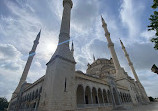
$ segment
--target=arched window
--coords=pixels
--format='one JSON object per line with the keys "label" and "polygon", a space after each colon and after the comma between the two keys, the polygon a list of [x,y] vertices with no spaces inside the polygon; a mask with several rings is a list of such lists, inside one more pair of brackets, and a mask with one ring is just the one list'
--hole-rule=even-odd
{"label": "arched window", "polygon": [[84,104],[84,90],[82,85],[78,85],[76,93],[77,100],[77,104],[80,105],[80,104]]}
{"label": "arched window", "polygon": [[120,94],[121,102],[124,103],[123,95],[122,92]]}
{"label": "arched window", "polygon": [[126,102],[125,92],[123,95],[124,102]]}
{"label": "arched window", "polygon": [[127,93],[125,94],[126,102],[128,102],[128,100]]}
{"label": "arched window", "polygon": [[96,88],[93,87],[92,90],[92,92],[93,104],[98,104],[98,100]]}
{"label": "arched window", "polygon": [[115,104],[118,105],[119,105],[119,97],[118,96],[115,88],[113,88],[113,93],[115,101]]}
{"label": "arched window", "polygon": [[35,95],[35,100],[38,96],[38,90],[37,88]]}
{"label": "arched window", "polygon": [[104,88],[103,93],[104,103],[108,103],[108,100],[106,90]]}
{"label": "arched window", "polygon": [[29,95],[29,101],[31,101],[31,92]]}
{"label": "arched window", "polygon": [[128,102],[130,102],[129,94],[127,94]]}
{"label": "arched window", "polygon": [[91,104],[92,102],[91,97],[91,93],[90,88],[91,87],[87,86],[85,92],[85,103],[87,104]]}
{"label": "arched window", "polygon": [[98,96],[100,105],[101,104],[103,103],[103,98],[102,91],[99,87],[98,92]]}
{"label": "arched window", "polygon": [[27,94],[27,101],[29,101],[29,94]]}
{"label": "arched window", "polygon": [[39,94],[42,93],[42,87],[40,87]]}
{"label": "arched window", "polygon": [[109,103],[112,103],[112,96],[110,91],[109,90],[107,91],[108,95]]}
{"label": "arched window", "polygon": [[33,100],[35,95],[34,90],[32,93],[32,100]]}

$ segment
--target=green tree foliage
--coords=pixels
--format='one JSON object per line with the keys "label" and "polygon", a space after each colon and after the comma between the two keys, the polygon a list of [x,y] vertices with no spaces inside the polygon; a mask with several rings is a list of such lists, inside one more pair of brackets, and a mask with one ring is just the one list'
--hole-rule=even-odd
{"label": "green tree foliage", "polygon": [[153,5],[151,6],[154,10],[155,8],[154,14],[150,16],[149,20],[150,20],[151,23],[150,24],[148,27],[149,32],[151,30],[152,30],[156,31],[155,35],[156,37],[151,39],[151,42],[154,42],[155,44],[154,48],[157,50],[158,50],[158,11],[155,10],[158,8],[158,0],[153,0]]}
{"label": "green tree foliage", "polygon": [[155,99],[154,98],[150,96],[151,97],[148,97],[151,102],[154,102]]}
{"label": "green tree foliage", "polygon": [[0,111],[8,111],[6,110],[7,108],[9,103],[8,102],[6,98],[2,97],[0,97]]}

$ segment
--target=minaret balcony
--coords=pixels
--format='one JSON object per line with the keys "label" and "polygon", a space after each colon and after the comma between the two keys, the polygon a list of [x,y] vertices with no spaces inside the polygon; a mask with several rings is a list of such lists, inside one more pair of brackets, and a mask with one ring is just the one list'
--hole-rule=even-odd
{"label": "minaret balcony", "polygon": [[108,43],[108,47],[114,47],[114,43],[110,42],[112,43]]}
{"label": "minaret balcony", "polygon": [[106,37],[110,37],[110,33],[107,31],[105,34]]}
{"label": "minaret balcony", "polygon": [[69,3],[72,9],[73,4],[72,0],[63,0],[63,8],[65,4],[65,3]]}

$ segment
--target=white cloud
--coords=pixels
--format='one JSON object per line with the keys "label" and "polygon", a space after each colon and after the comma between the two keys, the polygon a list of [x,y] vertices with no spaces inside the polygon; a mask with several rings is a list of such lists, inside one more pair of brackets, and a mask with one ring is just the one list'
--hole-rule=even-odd
{"label": "white cloud", "polygon": [[13,70],[18,70],[22,68],[21,66],[23,63],[23,61],[19,58],[21,57],[21,53],[12,45],[8,44],[0,44],[0,68],[8,69]]}
{"label": "white cloud", "polygon": [[99,8],[99,4],[97,0],[86,0],[88,1],[82,0],[78,0],[75,5],[76,7],[73,8],[72,13],[72,30],[76,30],[75,31],[83,34],[84,33],[89,33],[90,29],[91,31],[93,27],[94,27],[96,19],[98,16]]}
{"label": "white cloud", "polygon": [[[13,45],[9,44],[0,44],[0,89],[4,89],[2,90],[0,90],[0,96],[4,96],[4,95],[9,99],[11,96],[11,94],[15,88],[17,84],[17,81],[19,81],[20,75],[22,72],[24,64],[24,62],[25,61],[21,60],[21,56],[22,56],[21,52],[16,49]],[[7,80],[7,85],[6,83]]]}
{"label": "white cloud", "polygon": [[151,71],[151,70],[142,71],[144,70],[140,71],[137,72],[137,73],[143,86],[144,86],[146,91],[149,97],[150,96],[157,97],[158,96],[156,92],[158,92],[158,87],[157,89],[158,85],[158,80],[157,82],[158,78],[157,74],[156,74],[152,72]]}
{"label": "white cloud", "polygon": [[148,40],[149,40],[155,36],[155,31],[151,31],[145,30],[145,31],[141,33],[141,36]]}
{"label": "white cloud", "polygon": [[[136,67],[136,69],[140,71],[149,69],[150,65],[154,62],[157,54],[152,50],[151,44],[145,44],[148,42],[144,42],[143,44],[137,43],[142,39],[149,39],[152,34],[151,32],[143,31],[141,26],[142,22],[140,18],[144,7],[142,1],[130,0],[123,0],[120,13],[119,12],[115,17],[115,13],[107,12],[110,10],[114,10],[114,8],[109,5],[109,9],[104,11],[105,7],[100,7],[100,1],[96,0],[74,0],[74,5],[72,9],[71,26],[71,37],[74,41],[75,53],[75,57],[77,64],[76,68],[85,72],[87,67],[87,63],[93,61],[93,54],[98,58],[111,58],[109,50],[107,46],[106,40],[102,26],[100,17],[101,13],[107,22],[109,30],[111,33],[111,38],[115,45],[116,52],[120,61],[121,65],[125,67],[129,74],[131,73],[120,46],[118,42],[118,37],[123,38],[123,41],[126,41],[125,44],[133,62]],[[57,47],[58,37],[62,15],[63,6],[62,5],[62,0],[54,1],[56,0],[47,0],[45,1],[41,0],[35,1],[37,0],[16,0],[18,5],[12,1],[5,2],[6,6],[5,8],[8,8],[8,16],[4,15],[3,12],[0,18],[0,40],[4,43],[13,44],[4,46],[11,49],[16,52],[14,58],[13,58],[4,53],[6,52],[1,53],[0,58],[4,58],[6,62],[0,62],[2,67],[0,69],[0,77],[2,80],[0,83],[1,88],[6,90],[0,90],[0,96],[7,95],[5,96],[9,97],[17,85],[17,83],[22,73],[23,68],[16,68],[19,67],[24,67],[25,63],[23,60],[21,63],[21,58],[27,57],[28,53],[31,49],[34,40],[41,27],[42,29],[41,36],[33,62],[31,68],[29,72],[27,82],[33,82],[40,77],[45,74],[46,64],[49,60]],[[145,83],[144,86],[151,86],[151,84]],[[16,70],[13,72],[10,67],[14,68]],[[149,72],[144,72],[140,74],[145,74]],[[4,70],[4,68],[9,68],[11,69]],[[143,75],[140,77],[145,80]],[[8,81],[8,84],[5,84],[5,81]],[[120,14],[120,18],[116,16]],[[153,93],[148,91],[151,95]],[[2,55],[6,55],[6,59],[4,56]],[[16,78],[13,81],[12,78]],[[154,90],[154,94],[155,94],[156,90]],[[120,19],[122,20],[120,23]],[[137,42],[134,44],[132,43]]]}
{"label": "white cloud", "polygon": [[41,67],[41,63],[39,61],[35,61],[35,65],[40,68]]}
{"label": "white cloud", "polygon": [[123,0],[123,2],[121,8],[120,15],[123,25],[124,26],[128,29],[129,37],[132,38],[133,38],[132,40],[134,40],[135,36],[136,38],[139,34],[141,30],[141,22],[138,22],[142,19],[140,19],[140,15],[142,14],[144,8],[143,3],[144,2],[135,1],[137,0]]}

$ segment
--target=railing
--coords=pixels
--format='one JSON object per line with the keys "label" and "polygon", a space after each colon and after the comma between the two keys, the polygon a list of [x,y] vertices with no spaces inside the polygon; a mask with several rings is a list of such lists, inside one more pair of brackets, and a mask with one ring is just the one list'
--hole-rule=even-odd
{"label": "railing", "polygon": [[132,102],[122,102],[124,103],[120,103],[123,104],[132,104]]}
{"label": "railing", "polygon": [[38,111],[34,108],[27,108],[25,109],[20,109],[20,111]]}
{"label": "railing", "polygon": [[77,104],[78,109],[79,108],[83,108],[94,107],[102,107],[111,106],[113,104],[109,103],[104,103],[100,104]]}

